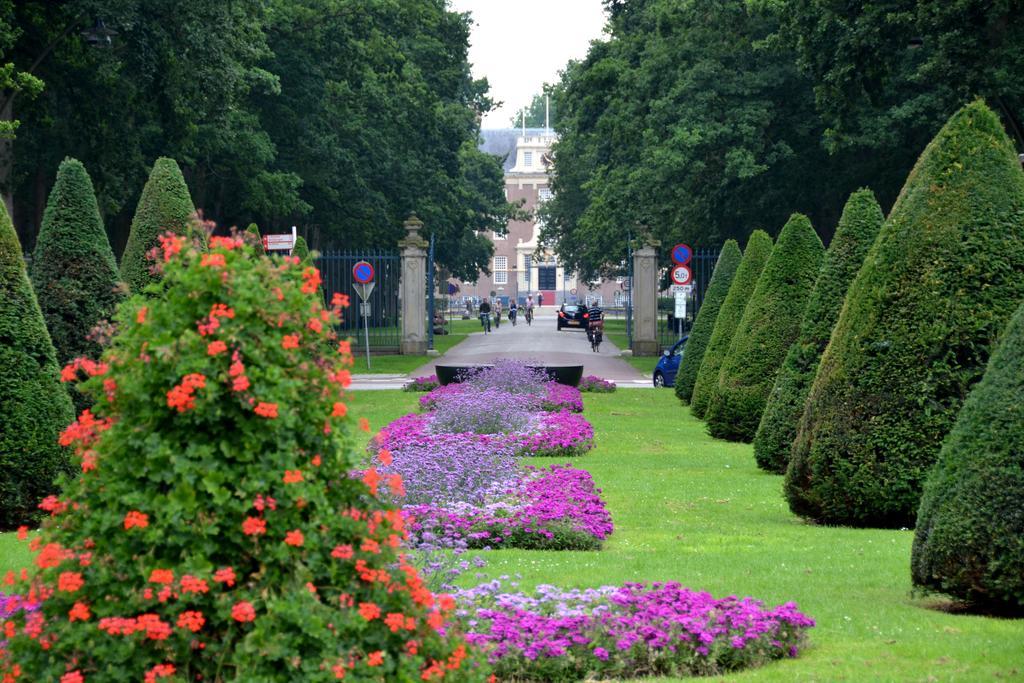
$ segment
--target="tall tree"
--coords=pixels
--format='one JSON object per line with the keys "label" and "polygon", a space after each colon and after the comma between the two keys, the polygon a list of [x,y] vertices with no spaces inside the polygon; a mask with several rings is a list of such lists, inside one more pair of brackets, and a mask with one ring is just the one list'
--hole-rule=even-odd
{"label": "tall tree", "polygon": [[524,125],[529,128],[540,128],[547,127],[554,128],[558,122],[558,110],[555,91],[556,85],[545,83],[540,93],[533,96],[530,103],[517,111],[511,120],[511,126],[517,128]]}
{"label": "tall tree", "polygon": [[972,386],[981,378],[995,340],[1024,295],[1024,179],[1017,156],[997,117],[982,102],[974,102],[954,115],[923,153],[852,285],[812,386],[794,444],[786,479],[786,495],[794,512],[826,523],[886,527],[912,526],[919,505],[922,483]]}
{"label": "tall tree", "polygon": [[56,354],[27,274],[20,244],[5,210],[0,206],[0,345],[0,451],[0,529],[9,529],[32,520],[38,513],[37,504],[45,496],[54,492],[56,475],[68,468],[67,452],[58,444],[58,436],[74,418],[71,401],[60,380]]}

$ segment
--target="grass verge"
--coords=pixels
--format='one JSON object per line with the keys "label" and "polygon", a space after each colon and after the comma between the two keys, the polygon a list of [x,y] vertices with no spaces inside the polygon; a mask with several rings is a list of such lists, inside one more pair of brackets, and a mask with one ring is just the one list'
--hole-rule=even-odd
{"label": "grass verge", "polygon": [[[367,368],[365,353],[361,353],[358,349],[353,349],[354,363],[352,370],[353,374],[407,374],[429,362],[431,357],[424,355],[400,355],[396,354],[378,355],[371,354],[370,369]],[[457,319],[450,322],[449,326],[450,335],[434,335],[434,349],[443,354],[466,338],[471,332],[478,331],[480,322],[476,320],[463,320]]]}

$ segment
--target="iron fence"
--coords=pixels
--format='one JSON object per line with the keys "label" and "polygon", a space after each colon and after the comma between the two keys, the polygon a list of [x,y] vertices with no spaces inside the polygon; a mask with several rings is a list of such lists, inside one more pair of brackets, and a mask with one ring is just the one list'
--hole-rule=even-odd
{"label": "iron fence", "polygon": [[[400,348],[401,337],[400,302],[399,295],[401,271],[401,257],[399,252],[384,250],[362,250],[358,251],[327,251],[320,254],[315,263],[321,273],[325,295],[329,303],[334,292],[350,295],[351,305],[344,313],[339,329],[340,336],[351,338],[354,348],[365,350],[364,320],[368,331],[370,352],[397,353]],[[353,266],[360,261],[368,261],[375,270],[374,287],[367,301],[361,302],[354,287]],[[364,319],[361,307],[363,303],[369,306]]]}
{"label": "iron fence", "polygon": [[658,313],[658,342],[663,347],[671,347],[676,341],[689,334],[701,305],[720,253],[720,248],[699,247],[695,248],[689,266],[693,274],[692,279],[693,289],[687,300],[686,316],[676,320],[674,296],[659,298]]}

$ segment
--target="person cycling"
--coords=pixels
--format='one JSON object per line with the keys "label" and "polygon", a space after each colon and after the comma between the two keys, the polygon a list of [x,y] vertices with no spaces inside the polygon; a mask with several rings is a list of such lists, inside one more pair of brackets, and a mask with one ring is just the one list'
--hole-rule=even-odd
{"label": "person cycling", "polygon": [[500,299],[496,299],[493,307],[494,317],[494,326],[496,330],[500,327],[501,311],[501,303]]}
{"label": "person cycling", "polygon": [[528,295],[525,306],[525,318],[528,325],[532,325],[534,303],[532,295]]}
{"label": "person cycling", "polygon": [[479,308],[479,314],[482,326],[486,334],[490,332],[491,325],[490,321],[491,305],[486,299],[481,302]]}
{"label": "person cycling", "polygon": [[594,306],[589,309],[587,321],[587,335],[594,352],[598,352],[600,344],[603,340],[603,312],[600,307]]}
{"label": "person cycling", "polygon": [[518,310],[517,302],[513,300],[510,303],[508,313],[508,319],[515,327]]}

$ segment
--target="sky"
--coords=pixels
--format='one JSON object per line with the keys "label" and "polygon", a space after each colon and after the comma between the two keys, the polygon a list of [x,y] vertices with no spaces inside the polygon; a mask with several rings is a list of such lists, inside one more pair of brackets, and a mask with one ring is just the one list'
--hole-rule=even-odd
{"label": "sky", "polygon": [[556,82],[559,72],[569,60],[586,56],[590,41],[601,37],[605,20],[601,0],[451,0],[452,9],[461,12],[470,11],[474,22],[470,39],[469,60],[472,64],[474,77],[487,77],[490,84],[490,97],[504,103],[483,118],[483,128],[511,128],[511,119],[517,110],[528,104],[545,82]]}

